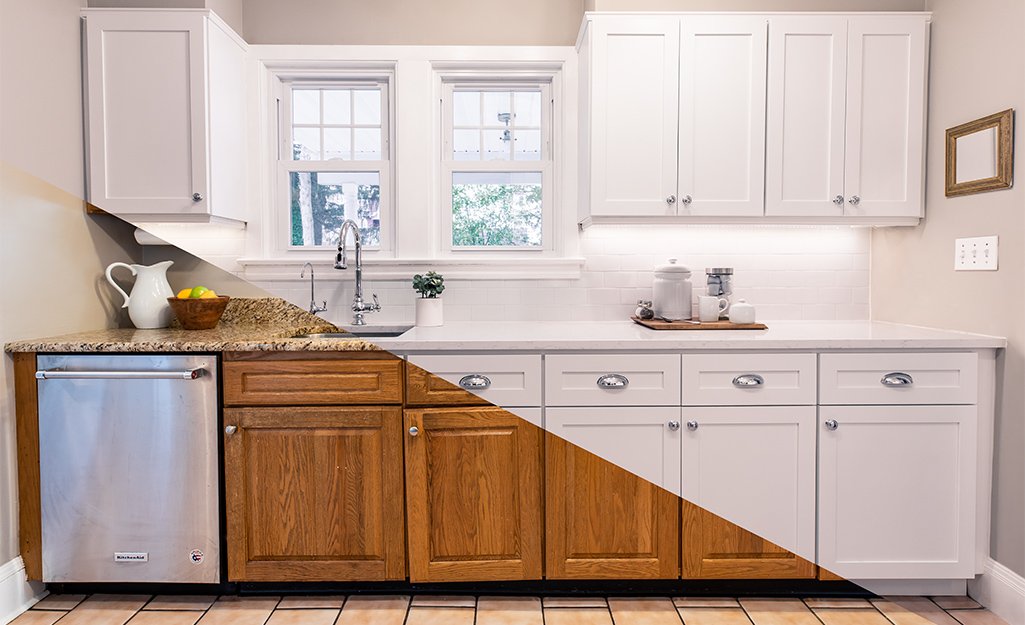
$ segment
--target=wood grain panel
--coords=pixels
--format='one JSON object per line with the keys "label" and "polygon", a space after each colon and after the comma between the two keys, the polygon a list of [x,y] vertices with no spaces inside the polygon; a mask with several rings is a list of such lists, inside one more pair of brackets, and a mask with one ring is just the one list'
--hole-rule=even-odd
{"label": "wood grain panel", "polygon": [[545,442],[546,468],[546,576],[551,579],[619,579],[674,578],[679,576],[679,505],[677,496],[548,432]]}
{"label": "wood grain panel", "polygon": [[[540,579],[542,571],[541,452],[541,429],[499,408],[437,408],[405,411],[407,504],[410,582],[516,580]],[[420,432],[412,437],[407,430],[415,426]]]}
{"label": "wood grain panel", "polygon": [[331,405],[338,404],[400,404],[402,400],[402,360],[339,360],[233,361],[223,363],[223,383],[224,405],[231,406]]}
{"label": "wood grain panel", "polygon": [[28,579],[38,581],[42,579],[42,555],[38,407],[37,384],[35,377],[36,365],[36,354],[29,352],[13,353],[16,413],[17,457],[19,496],[19,525],[20,549]]}
{"label": "wood grain panel", "polygon": [[817,567],[812,563],[686,500],[681,500],[682,537],[681,544],[682,578],[687,579],[810,579],[815,577]]}
{"label": "wood grain panel", "polygon": [[406,363],[406,404],[412,406],[451,406],[474,405],[489,405],[488,401],[413,364]]}
{"label": "wood grain panel", "polygon": [[399,407],[293,407],[225,409],[225,424],[237,426],[237,432],[225,437],[225,482],[227,506],[229,578],[233,581],[321,581],[402,579],[405,575],[402,499],[403,495],[401,413]]}

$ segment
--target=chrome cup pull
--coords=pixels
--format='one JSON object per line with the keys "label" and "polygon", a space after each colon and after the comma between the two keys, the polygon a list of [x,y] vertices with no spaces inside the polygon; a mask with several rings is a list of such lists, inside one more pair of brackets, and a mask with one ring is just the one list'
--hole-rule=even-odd
{"label": "chrome cup pull", "polygon": [[487,376],[480,374],[469,374],[461,378],[457,384],[462,388],[468,390],[487,390],[491,385],[491,381]]}
{"label": "chrome cup pull", "polygon": [[737,387],[741,388],[756,387],[764,384],[764,378],[757,374],[741,374],[732,379],[732,384]]}
{"label": "chrome cup pull", "polygon": [[622,389],[628,387],[629,381],[625,375],[611,373],[603,375],[598,378],[596,383],[599,388],[608,389]]}
{"label": "chrome cup pull", "polygon": [[903,372],[891,372],[886,374],[881,378],[880,383],[885,386],[898,387],[913,385],[913,379],[911,375]]}
{"label": "chrome cup pull", "polygon": [[838,421],[830,419],[825,421],[824,424],[827,429],[832,431],[838,429]]}

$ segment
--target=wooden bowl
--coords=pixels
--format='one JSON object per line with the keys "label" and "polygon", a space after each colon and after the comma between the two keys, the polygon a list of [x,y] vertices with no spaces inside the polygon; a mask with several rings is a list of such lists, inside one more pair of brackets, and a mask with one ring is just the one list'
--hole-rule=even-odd
{"label": "wooden bowl", "polygon": [[167,298],[168,303],[184,329],[191,330],[202,330],[214,328],[218,323],[225,310],[227,304],[230,299],[229,295],[212,298],[180,299],[176,297]]}

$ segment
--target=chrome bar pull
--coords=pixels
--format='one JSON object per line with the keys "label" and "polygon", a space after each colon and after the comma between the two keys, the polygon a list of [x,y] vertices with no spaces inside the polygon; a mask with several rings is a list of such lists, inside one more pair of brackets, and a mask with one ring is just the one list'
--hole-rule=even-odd
{"label": "chrome bar pull", "polygon": [[898,387],[913,385],[913,377],[909,374],[902,372],[891,372],[886,374],[881,378],[880,383],[885,386]]}
{"label": "chrome bar pull", "polygon": [[34,377],[38,380],[74,379],[171,379],[194,380],[203,376],[207,372],[203,366],[198,368],[174,371],[149,370],[135,371],[91,371],[87,370],[81,371],[68,371],[60,369],[37,370]]}
{"label": "chrome bar pull", "polygon": [[605,374],[599,377],[596,383],[599,388],[608,389],[622,389],[628,387],[629,381],[627,377],[621,374],[609,373],[611,374]]}
{"label": "chrome bar pull", "polygon": [[462,388],[468,390],[487,390],[491,385],[491,380],[486,376],[482,374],[469,374],[461,378],[457,384]]}

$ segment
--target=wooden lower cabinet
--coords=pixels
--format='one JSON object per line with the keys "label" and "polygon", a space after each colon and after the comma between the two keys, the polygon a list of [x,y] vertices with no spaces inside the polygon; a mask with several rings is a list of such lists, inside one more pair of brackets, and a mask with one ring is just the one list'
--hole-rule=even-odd
{"label": "wooden lower cabinet", "polygon": [[224,412],[225,481],[227,516],[228,577],[232,581],[363,581],[404,579],[405,571],[403,524],[402,419],[400,407],[344,407],[227,408]]}
{"label": "wooden lower cabinet", "polygon": [[552,579],[618,579],[677,578],[679,574],[679,497],[603,459],[548,432],[545,442],[546,469],[546,577]]}
{"label": "wooden lower cabinet", "polygon": [[681,568],[683,579],[813,579],[816,575],[816,565],[686,500],[682,500]]}
{"label": "wooden lower cabinet", "polygon": [[406,409],[405,413],[406,467],[406,494],[410,582],[518,580],[541,579],[542,571],[541,429],[499,408],[451,408]]}

